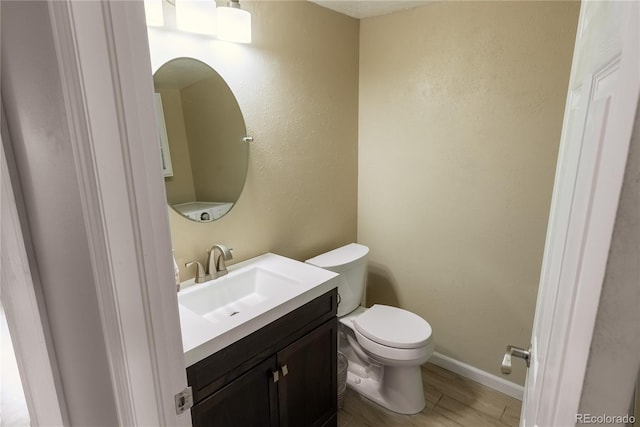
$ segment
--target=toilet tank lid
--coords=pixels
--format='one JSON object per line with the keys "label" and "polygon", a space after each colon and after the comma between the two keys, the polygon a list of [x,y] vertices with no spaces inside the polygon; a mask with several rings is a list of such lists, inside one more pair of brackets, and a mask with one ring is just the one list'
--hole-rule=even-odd
{"label": "toilet tank lid", "polygon": [[355,243],[351,243],[309,259],[305,262],[322,268],[338,267],[364,257],[369,253],[369,247]]}

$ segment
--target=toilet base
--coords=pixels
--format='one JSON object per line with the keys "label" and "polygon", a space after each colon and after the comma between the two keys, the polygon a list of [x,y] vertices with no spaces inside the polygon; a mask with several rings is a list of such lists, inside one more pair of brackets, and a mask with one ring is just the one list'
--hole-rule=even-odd
{"label": "toilet base", "polygon": [[420,366],[406,366],[398,367],[384,366],[364,367],[350,360],[347,378],[347,386],[372,401],[394,412],[409,415],[418,413],[423,410],[426,404],[423,387]]}

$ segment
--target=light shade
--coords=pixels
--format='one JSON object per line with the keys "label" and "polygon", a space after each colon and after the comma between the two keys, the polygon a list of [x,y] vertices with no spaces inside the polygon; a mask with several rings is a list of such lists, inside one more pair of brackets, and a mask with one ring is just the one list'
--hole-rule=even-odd
{"label": "light shade", "polygon": [[224,40],[243,43],[251,43],[251,14],[247,11],[243,10],[238,7],[218,7],[217,13],[218,17],[218,38]]}
{"label": "light shade", "polygon": [[194,33],[209,35],[216,35],[216,5],[215,0],[175,0],[176,25],[179,30]]}
{"label": "light shade", "polygon": [[164,18],[163,11],[162,0],[144,0],[144,7],[145,11],[146,23],[149,26],[164,26]]}

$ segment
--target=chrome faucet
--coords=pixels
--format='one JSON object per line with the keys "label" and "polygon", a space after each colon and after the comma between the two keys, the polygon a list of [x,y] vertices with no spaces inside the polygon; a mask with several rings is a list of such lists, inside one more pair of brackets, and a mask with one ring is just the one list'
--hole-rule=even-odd
{"label": "chrome faucet", "polygon": [[195,283],[202,283],[207,281],[211,279],[211,275],[206,273],[204,268],[200,262],[194,261],[190,261],[192,262],[187,262],[185,265],[187,268],[195,264],[196,266],[196,270]]}
{"label": "chrome faucet", "polygon": [[[220,244],[216,244],[208,251],[209,255],[208,262],[208,273],[213,279],[224,276],[228,273],[225,261],[233,260],[232,249],[228,248],[224,245]],[[215,255],[216,249],[221,252],[216,261]]]}

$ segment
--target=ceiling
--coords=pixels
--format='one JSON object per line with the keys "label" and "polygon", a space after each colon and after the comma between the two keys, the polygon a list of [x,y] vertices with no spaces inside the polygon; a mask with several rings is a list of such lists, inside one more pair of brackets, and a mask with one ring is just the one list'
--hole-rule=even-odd
{"label": "ceiling", "polygon": [[353,17],[358,19],[386,14],[402,10],[418,7],[434,2],[434,0],[309,0],[319,5]]}

